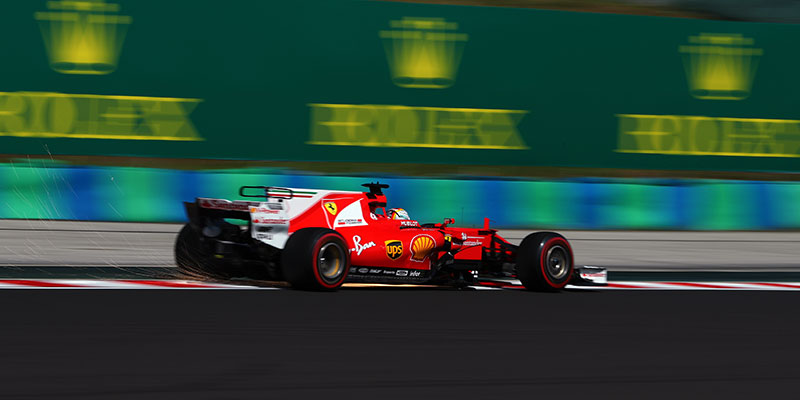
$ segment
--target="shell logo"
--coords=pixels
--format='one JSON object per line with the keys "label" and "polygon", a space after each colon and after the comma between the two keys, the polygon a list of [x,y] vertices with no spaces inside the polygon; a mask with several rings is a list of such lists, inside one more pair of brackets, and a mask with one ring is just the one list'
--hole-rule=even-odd
{"label": "shell logo", "polygon": [[411,251],[412,255],[411,260],[413,261],[422,262],[432,251],[436,247],[436,243],[433,237],[429,235],[416,235],[412,240],[410,246]]}

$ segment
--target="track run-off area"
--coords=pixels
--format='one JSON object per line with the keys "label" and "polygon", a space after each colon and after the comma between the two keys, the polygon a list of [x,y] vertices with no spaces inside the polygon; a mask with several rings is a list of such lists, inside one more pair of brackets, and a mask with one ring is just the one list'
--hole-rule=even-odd
{"label": "track run-off area", "polygon": [[[689,272],[704,271],[731,272],[800,273],[800,232],[691,232],[669,231],[560,231],[573,246],[576,265],[594,265],[606,267],[610,272]],[[0,220],[0,268],[29,270],[61,268],[60,277],[66,274],[67,268],[92,277],[92,268],[138,268],[144,277],[153,277],[145,271],[150,268],[174,268],[173,247],[181,224],[135,223],[36,220]],[[498,233],[513,243],[519,243],[532,230],[502,230]],[[0,270],[0,279],[9,275],[4,271]]]}
{"label": "track run-off area", "polygon": [[[173,247],[180,224],[129,223],[39,220],[0,220],[0,289],[45,288],[72,289],[190,289],[261,290],[284,289],[286,285],[244,280],[232,282],[208,282],[184,279],[175,269]],[[568,287],[568,290],[752,290],[789,291],[800,290],[800,232],[692,232],[626,231],[561,231],[573,246],[577,265],[596,265],[608,268],[610,283],[604,287]],[[501,282],[493,281],[465,288],[469,290],[520,290],[519,282]],[[501,230],[500,235],[517,244],[531,231]],[[342,290],[370,287],[386,290],[397,289],[397,285],[365,285],[347,284]]]}
{"label": "track run-off area", "polygon": [[[0,289],[173,289],[240,290],[285,290],[284,285],[276,286],[262,283],[256,284],[239,283],[235,284],[198,281],[161,279],[153,280],[77,279],[0,279]],[[582,286],[568,285],[564,290],[729,290],[793,291],[800,291],[800,282],[670,282],[648,281],[620,281],[612,282],[605,286]],[[362,289],[380,289],[389,290],[401,288],[469,290],[525,290],[519,282],[487,282],[486,283],[459,288],[439,287],[424,285],[358,284],[346,284],[339,290]]]}

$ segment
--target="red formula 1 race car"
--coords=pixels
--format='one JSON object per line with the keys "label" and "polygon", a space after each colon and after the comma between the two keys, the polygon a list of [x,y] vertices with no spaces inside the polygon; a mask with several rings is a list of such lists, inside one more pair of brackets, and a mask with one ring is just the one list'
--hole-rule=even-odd
{"label": "red formula 1 race car", "polygon": [[[547,291],[558,290],[569,284],[606,284],[606,270],[598,267],[574,267],[572,247],[563,236],[553,232],[539,232],[528,235],[519,246],[509,243],[490,228],[487,218],[482,228],[459,228],[450,226],[455,220],[448,218],[438,224],[420,224],[401,209],[386,209],[387,201],[382,191],[388,184],[367,183],[368,192],[335,191],[254,186],[240,187],[240,196],[259,198],[259,201],[232,201],[223,199],[197,198],[195,202],[185,204],[189,222],[180,232],[175,245],[175,256],[178,267],[186,274],[228,278],[241,275],[259,279],[285,281],[295,288],[311,290],[334,290],[346,282],[425,284],[468,286],[488,280],[519,279],[526,289]],[[246,225],[227,222],[234,219],[246,221]]]}

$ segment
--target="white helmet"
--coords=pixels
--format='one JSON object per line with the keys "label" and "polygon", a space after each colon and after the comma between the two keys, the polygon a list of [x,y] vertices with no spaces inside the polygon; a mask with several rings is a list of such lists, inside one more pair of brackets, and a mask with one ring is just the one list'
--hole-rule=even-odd
{"label": "white helmet", "polygon": [[405,209],[399,208],[392,208],[388,210],[388,216],[390,219],[405,220],[410,220],[410,218],[408,214]]}

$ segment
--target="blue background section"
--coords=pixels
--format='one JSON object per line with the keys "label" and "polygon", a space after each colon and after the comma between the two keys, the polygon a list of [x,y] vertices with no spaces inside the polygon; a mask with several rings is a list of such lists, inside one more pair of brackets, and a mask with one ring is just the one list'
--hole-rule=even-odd
{"label": "blue background section", "polygon": [[[800,182],[788,182],[651,179],[585,179],[497,180],[385,177],[373,179],[392,185],[386,192],[389,207],[402,207],[421,222],[437,222],[450,216],[463,226],[482,226],[484,217],[491,218],[492,226],[502,228],[751,230],[800,229]],[[117,221],[178,222],[185,220],[182,202],[199,197],[238,199],[238,188],[243,185],[260,185],[333,190],[361,190],[360,185],[371,179],[360,177],[303,175],[270,170],[193,171],[118,167],[73,167],[16,163],[0,165],[0,218],[13,218]]]}

